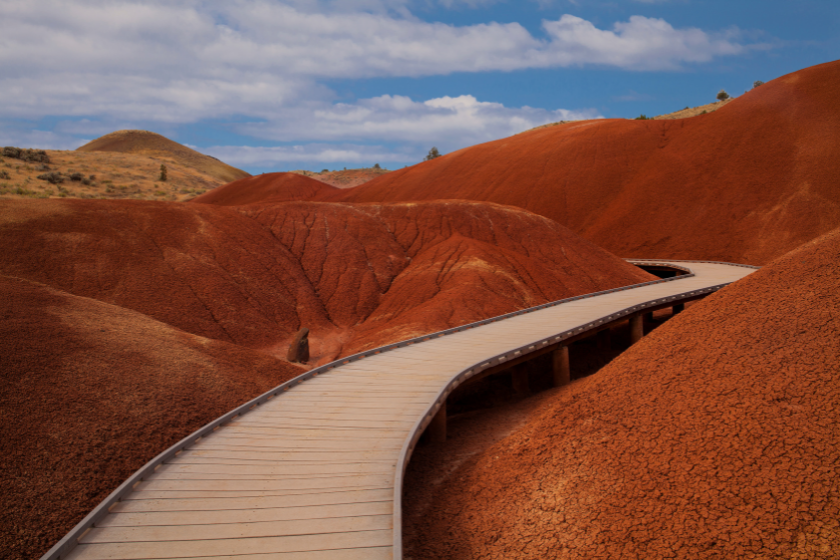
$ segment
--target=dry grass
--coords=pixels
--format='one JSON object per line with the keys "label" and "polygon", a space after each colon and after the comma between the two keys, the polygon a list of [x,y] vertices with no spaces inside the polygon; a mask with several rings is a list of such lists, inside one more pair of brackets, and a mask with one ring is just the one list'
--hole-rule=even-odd
{"label": "dry grass", "polygon": [[246,172],[231,166],[219,160],[196,151],[156,133],[142,130],[121,130],[103,136],[84,145],[76,150],[80,152],[115,152],[167,159],[211,177],[223,184],[251,176]]}
{"label": "dry grass", "polygon": [[[28,163],[9,158],[0,158],[0,198],[39,198],[62,197],[110,199],[133,199],[181,201],[190,199],[225,182],[168,157],[112,152],[48,151],[50,164]],[[64,183],[54,185],[37,177],[48,172],[60,172],[64,177]],[[72,181],[67,177],[73,173],[80,173],[90,184],[86,185],[79,181]],[[166,182],[159,181],[161,163],[166,165],[168,178]]]}
{"label": "dry grass", "polygon": [[688,118],[704,114],[713,112],[734,100],[736,98],[732,97],[724,101],[720,101],[692,108],[688,108],[671,113],[653,117],[654,120],[668,120]]}
{"label": "dry grass", "polygon": [[[688,118],[713,112],[734,100],[736,98],[732,97],[724,101],[720,101],[692,108],[688,108],[671,113],[657,116],[650,118],[653,120],[668,120]],[[571,123],[577,121],[558,121],[560,122],[551,123],[532,128],[527,131],[536,130]]]}

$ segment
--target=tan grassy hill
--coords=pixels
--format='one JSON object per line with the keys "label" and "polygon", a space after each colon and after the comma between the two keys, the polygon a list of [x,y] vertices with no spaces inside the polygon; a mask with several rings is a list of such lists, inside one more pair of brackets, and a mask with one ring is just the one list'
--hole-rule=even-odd
{"label": "tan grassy hill", "polygon": [[[671,120],[688,118],[704,114],[711,113],[721,108],[735,99],[734,97],[730,97],[729,99],[691,108],[687,107],[684,109],[670,113],[656,116],[651,118],[651,120]],[[574,123],[579,121],[561,121],[539,126],[529,130],[534,130],[566,124]]]}
{"label": "tan grassy hill", "polygon": [[653,117],[653,120],[669,120],[689,118],[692,117],[713,112],[721,108],[734,100],[734,97],[730,97],[729,99],[691,108],[687,107],[685,109],[674,112]]}
{"label": "tan grassy hill", "polygon": [[[27,162],[12,158],[0,156],[0,198],[43,198],[58,197],[106,199],[130,199],[180,201],[187,200],[224,183],[193,168],[179,163],[148,156],[113,152],[47,151],[49,163]],[[161,163],[166,164],[168,177],[166,182],[159,181]],[[50,174],[58,174],[57,183],[44,178]]]}
{"label": "tan grassy hill", "polygon": [[[0,156],[0,198],[46,198],[55,197],[156,200],[179,201],[188,200],[216,187],[238,179],[250,177],[248,173],[229,166],[211,157],[203,155],[157,134],[143,131],[120,131],[99,138],[74,151],[3,149]],[[161,181],[161,165],[166,165],[167,181]]]}
{"label": "tan grassy hill", "polygon": [[107,134],[80,147],[75,151],[84,152],[115,152],[142,155],[171,161],[193,169],[217,180],[222,184],[251,176],[246,172],[228,165],[215,158],[200,153],[156,133],[140,130],[122,130]]}

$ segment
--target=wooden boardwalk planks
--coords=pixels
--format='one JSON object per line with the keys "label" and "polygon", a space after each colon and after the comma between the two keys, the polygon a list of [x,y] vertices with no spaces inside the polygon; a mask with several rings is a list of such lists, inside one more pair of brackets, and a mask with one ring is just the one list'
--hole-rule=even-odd
{"label": "wooden boardwalk planks", "polygon": [[82,536],[67,558],[79,559],[160,558],[235,558],[256,560],[267,555],[285,560],[378,560],[401,558],[399,504],[401,456],[417,424],[452,379],[470,368],[487,367],[544,347],[560,333],[610,323],[620,311],[653,301],[665,304],[668,297],[729,283],[749,274],[753,269],[715,263],[685,263],[696,276],[571,301],[427,340],[338,365],[264,403],[199,440],[135,485],[133,492],[112,506],[108,515]]}

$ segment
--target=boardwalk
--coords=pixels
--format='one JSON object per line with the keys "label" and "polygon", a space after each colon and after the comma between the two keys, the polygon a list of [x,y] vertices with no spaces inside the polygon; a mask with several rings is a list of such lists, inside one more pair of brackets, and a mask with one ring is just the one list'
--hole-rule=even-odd
{"label": "boardwalk", "polygon": [[673,263],[690,269],[695,275],[568,302],[426,340],[313,372],[309,380],[289,384],[271,399],[238,416],[150,468],[141,481],[133,481],[120,491],[119,501],[98,513],[96,523],[77,539],[84,526],[44,558],[100,559],[111,558],[268,558],[292,560],[371,560],[401,558],[401,484],[405,464],[421,431],[431,422],[445,398],[457,385],[488,370],[618,319],[640,315],[647,309],[673,304],[742,278],[755,269],[716,263]]}

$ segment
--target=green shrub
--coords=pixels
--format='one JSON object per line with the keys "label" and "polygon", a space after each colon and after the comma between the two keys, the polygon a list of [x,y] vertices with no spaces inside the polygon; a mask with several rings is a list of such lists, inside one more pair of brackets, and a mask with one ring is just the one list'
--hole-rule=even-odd
{"label": "green shrub", "polygon": [[50,160],[47,154],[44,150],[24,149],[13,147],[4,147],[2,151],[2,156],[17,159],[27,162],[33,162],[50,163]]}
{"label": "green shrub", "polygon": [[758,80],[753,82],[753,88],[756,88],[766,83],[760,80]]}
{"label": "green shrub", "polygon": [[436,147],[432,147],[425,158],[425,161],[431,161],[429,160],[435,159],[441,156],[440,152],[439,151]]}
{"label": "green shrub", "polygon": [[167,173],[167,169],[165,165],[161,164],[160,168],[160,172],[159,181],[164,182],[166,182],[168,177]]}
{"label": "green shrub", "polygon": [[57,184],[63,183],[64,179],[63,175],[59,172],[49,172],[37,176],[38,179],[46,181],[52,184],[59,185]]}
{"label": "green shrub", "polygon": [[724,90],[720,90],[716,97],[719,101],[724,101],[730,98],[730,95]]}
{"label": "green shrub", "polygon": [[652,120],[652,118],[647,117],[645,114],[641,114],[640,116],[635,119],[636,120]]}

